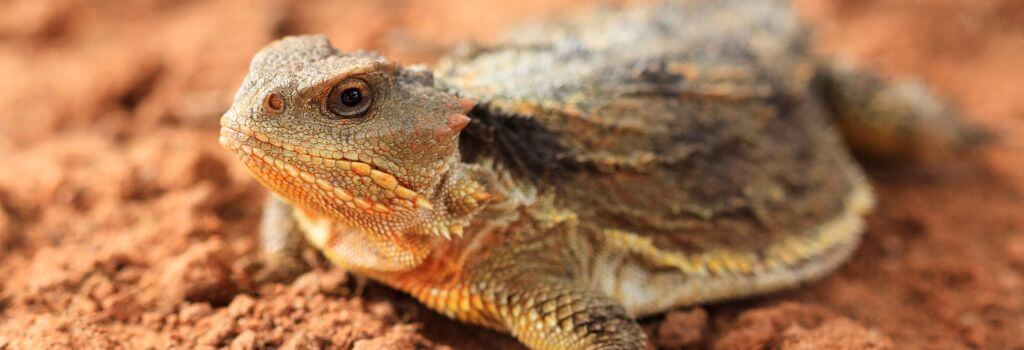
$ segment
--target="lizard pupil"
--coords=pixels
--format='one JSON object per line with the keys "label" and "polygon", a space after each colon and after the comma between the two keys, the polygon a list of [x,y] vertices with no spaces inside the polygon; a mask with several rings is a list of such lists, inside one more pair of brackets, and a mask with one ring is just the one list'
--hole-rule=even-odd
{"label": "lizard pupil", "polygon": [[352,107],[358,106],[362,101],[363,98],[362,93],[359,89],[355,88],[350,88],[343,91],[341,95],[341,101],[345,106]]}

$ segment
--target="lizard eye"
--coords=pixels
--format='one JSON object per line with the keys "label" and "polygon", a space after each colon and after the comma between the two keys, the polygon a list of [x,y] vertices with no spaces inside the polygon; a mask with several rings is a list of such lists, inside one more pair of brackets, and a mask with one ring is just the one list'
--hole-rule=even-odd
{"label": "lizard eye", "polygon": [[326,105],[326,109],[339,118],[353,118],[361,116],[369,107],[372,101],[373,93],[369,86],[365,81],[355,78],[350,78],[339,83],[332,88],[327,97]]}

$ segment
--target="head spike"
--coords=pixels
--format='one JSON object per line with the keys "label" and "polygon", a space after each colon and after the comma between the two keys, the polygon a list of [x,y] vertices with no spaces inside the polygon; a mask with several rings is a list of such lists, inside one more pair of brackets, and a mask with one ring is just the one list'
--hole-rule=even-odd
{"label": "head spike", "polygon": [[439,236],[443,237],[447,240],[451,240],[451,232],[450,232],[448,227],[444,226],[438,226],[435,230],[435,234]]}
{"label": "head spike", "polygon": [[453,132],[458,132],[465,128],[469,124],[471,120],[469,117],[463,114],[450,114],[447,119],[446,126]]}
{"label": "head spike", "polygon": [[458,224],[454,224],[449,227],[450,232],[455,235],[461,238],[464,233],[463,226]]}
{"label": "head spike", "polygon": [[459,104],[464,114],[468,113],[475,107],[476,103],[476,102],[469,98],[460,98],[459,100]]}

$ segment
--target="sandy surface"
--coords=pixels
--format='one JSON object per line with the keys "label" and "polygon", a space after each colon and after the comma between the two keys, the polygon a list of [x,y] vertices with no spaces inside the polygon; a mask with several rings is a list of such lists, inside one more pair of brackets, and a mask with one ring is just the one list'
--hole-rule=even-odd
{"label": "sandy surface", "polygon": [[[510,337],[445,320],[401,294],[371,283],[360,293],[358,280],[322,264],[290,285],[258,285],[251,282],[255,229],[264,192],[216,142],[217,120],[244,75],[251,55],[272,38],[291,33],[324,32],[342,49],[376,49],[404,63],[429,62],[460,40],[492,41],[506,26],[523,20],[553,16],[584,5],[571,0],[483,1],[387,1],[346,4],[324,1],[176,1],[0,0],[0,241],[0,350],[40,348],[157,348],[174,347],[398,349],[431,348],[520,348]],[[973,156],[925,166],[867,165],[880,197],[877,212],[869,218],[868,237],[851,262],[827,279],[798,290],[750,300],[679,310],[643,322],[658,347],[668,349],[1024,349],[1024,112],[1024,4],[1013,0],[970,1],[954,0],[798,0],[803,12],[819,29],[818,45],[823,52],[840,52],[893,76],[915,75],[964,108],[971,120],[999,134],[998,140]]]}

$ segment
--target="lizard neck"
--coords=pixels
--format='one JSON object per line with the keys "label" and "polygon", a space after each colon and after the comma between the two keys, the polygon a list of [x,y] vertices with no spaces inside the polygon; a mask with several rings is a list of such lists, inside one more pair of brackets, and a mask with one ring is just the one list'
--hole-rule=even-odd
{"label": "lizard neck", "polygon": [[377,231],[358,226],[342,217],[327,216],[296,208],[295,216],[312,245],[318,248],[333,262],[361,274],[375,276],[398,272],[415,270],[433,253],[440,251],[458,251],[465,241],[476,235],[481,221],[487,221],[499,212],[504,212],[509,198],[506,194],[506,188],[498,184],[496,171],[486,166],[456,162],[440,178],[436,185],[424,194],[429,197],[430,207],[422,209],[420,216],[406,223],[402,229]]}
{"label": "lizard neck", "polygon": [[412,270],[423,262],[435,245],[428,236],[418,235],[386,235],[373,232],[349,225],[343,221],[315,214],[299,208],[295,208],[294,217],[311,245],[318,249],[332,262],[348,270],[365,275],[372,275]]}

